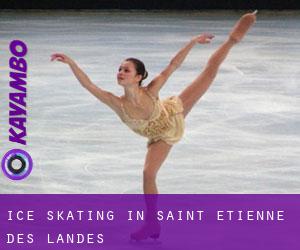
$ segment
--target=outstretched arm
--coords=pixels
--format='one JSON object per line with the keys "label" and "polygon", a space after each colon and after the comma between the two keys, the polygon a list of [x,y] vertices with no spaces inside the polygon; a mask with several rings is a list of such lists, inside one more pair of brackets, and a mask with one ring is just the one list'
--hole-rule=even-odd
{"label": "outstretched arm", "polygon": [[91,81],[89,78],[70,57],[60,53],[56,53],[56,54],[51,55],[51,61],[57,60],[58,61],[68,64],[81,85],[102,102],[109,106],[111,108],[118,113],[120,110],[121,103],[120,98],[116,96],[111,93],[100,88],[93,83]]}
{"label": "outstretched arm", "polygon": [[172,59],[167,67],[157,76],[152,80],[148,86],[148,90],[154,95],[157,96],[159,91],[164,84],[170,76],[182,63],[192,48],[198,43],[202,44],[206,43],[210,43],[211,39],[214,37],[213,35],[204,33],[205,34],[202,34],[192,38]]}

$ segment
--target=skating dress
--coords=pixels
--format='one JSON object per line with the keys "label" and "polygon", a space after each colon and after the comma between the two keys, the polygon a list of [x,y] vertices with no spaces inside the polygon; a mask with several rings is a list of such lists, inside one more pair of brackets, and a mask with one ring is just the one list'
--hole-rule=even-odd
{"label": "skating dress", "polygon": [[175,96],[170,97],[163,100],[160,100],[152,95],[148,90],[146,92],[152,100],[154,104],[154,108],[152,113],[149,119],[134,119],[129,116],[126,112],[122,104],[122,109],[121,120],[131,129],[138,134],[148,138],[148,146],[152,143],[161,140],[165,141],[167,144],[172,145],[179,141],[183,135],[184,131],[184,124],[183,107],[181,99],[179,97]]}

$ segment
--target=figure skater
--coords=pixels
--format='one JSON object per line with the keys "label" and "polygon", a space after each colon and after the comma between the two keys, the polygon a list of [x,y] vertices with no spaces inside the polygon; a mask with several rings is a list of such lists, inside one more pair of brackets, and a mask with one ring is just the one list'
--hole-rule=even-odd
{"label": "figure skater", "polygon": [[[172,147],[176,143],[181,139],[184,131],[184,120],[193,107],[210,86],[216,75],[221,64],[227,56],[232,47],[238,43],[244,36],[256,19],[256,11],[243,15],[234,27],[225,42],[213,53],[203,71],[177,96],[173,96],[163,100],[159,100],[159,92],[170,76],[182,63],[192,48],[197,44],[203,44],[210,43],[214,36],[206,33],[193,37],[175,56],[170,62],[169,65],[146,86],[142,86],[142,82],[148,75],[143,62],[135,58],[128,58],[121,63],[117,76],[118,84],[124,88],[124,95],[119,97],[95,85],[89,78],[70,57],[60,53],[52,54],[51,61],[56,60],[68,64],[81,85],[102,102],[110,107],[121,119],[125,124],[135,132],[148,138],[148,149],[145,160],[143,172],[143,188],[144,194],[158,194],[158,190],[156,184],[156,179],[157,173]],[[132,238],[138,240],[150,237],[155,238],[159,236],[160,227],[157,224],[151,227],[146,224],[140,230],[130,236]],[[150,201],[146,199],[147,210],[155,211],[156,199]]]}

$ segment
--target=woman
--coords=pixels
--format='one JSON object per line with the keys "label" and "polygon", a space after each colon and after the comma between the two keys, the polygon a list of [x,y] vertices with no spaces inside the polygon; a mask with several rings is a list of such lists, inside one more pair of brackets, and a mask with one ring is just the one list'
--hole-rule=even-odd
{"label": "woman", "polygon": [[[214,36],[210,34],[201,34],[191,39],[176,55],[170,62],[168,66],[145,87],[141,86],[142,81],[146,78],[148,74],[143,63],[137,59],[133,58],[129,58],[122,62],[117,75],[118,82],[124,89],[124,95],[119,97],[96,86],[71,58],[63,54],[58,53],[51,55],[51,60],[56,60],[68,64],[83,87],[84,87],[101,101],[106,104],[118,114],[122,121],[139,134],[149,138],[148,145],[148,150],[145,161],[143,175],[143,189],[145,194],[157,194],[156,177],[158,171],[174,144],[179,141],[182,136],[184,128],[184,120],[187,115],[195,104],[206,91],[214,79],[220,66],[233,46],[240,41],[254,22],[256,18],[256,12],[243,15],[231,32],[228,38],[215,52],[210,58],[206,66],[201,74],[177,96],[174,96],[162,101],[158,98],[159,92],[170,76],[182,63],[190,51],[197,43],[202,44],[210,43]],[[152,236],[150,232],[146,237]],[[147,204],[148,210],[151,205]]]}

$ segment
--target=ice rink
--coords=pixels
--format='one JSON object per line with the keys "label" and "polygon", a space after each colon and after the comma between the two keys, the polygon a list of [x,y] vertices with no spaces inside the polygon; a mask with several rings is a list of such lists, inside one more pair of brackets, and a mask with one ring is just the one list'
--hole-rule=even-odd
{"label": "ice rink", "polygon": [[[116,73],[122,60],[128,57],[136,57],[144,61],[149,73],[146,83],[163,69],[180,48],[194,36],[203,32],[210,32],[216,36],[212,43],[207,45],[197,45],[191,52],[181,67],[171,76],[161,92],[161,99],[178,94],[200,73],[211,54],[225,39],[231,28],[244,12],[220,11],[181,12],[55,11],[0,11],[0,30],[0,103],[0,155],[18,146],[8,142],[8,115],[9,69],[8,62],[10,55],[8,47],[11,40],[21,39],[28,45],[28,98],[27,147],[22,147],[32,155],[34,166],[32,174],[23,181],[12,181],[0,174],[0,193],[142,193],[142,173],[147,139],[137,135],[127,128],[112,111],[81,87],[67,66],[58,62],[50,62],[50,55],[55,52],[62,52],[72,57],[98,86],[119,95],[123,95],[123,89],[117,84]],[[300,193],[300,12],[270,12],[262,11],[258,13],[257,22],[242,42],[234,48],[222,66],[214,83],[187,118],[185,134],[182,140],[174,146],[158,175],[158,185],[161,193]]]}

